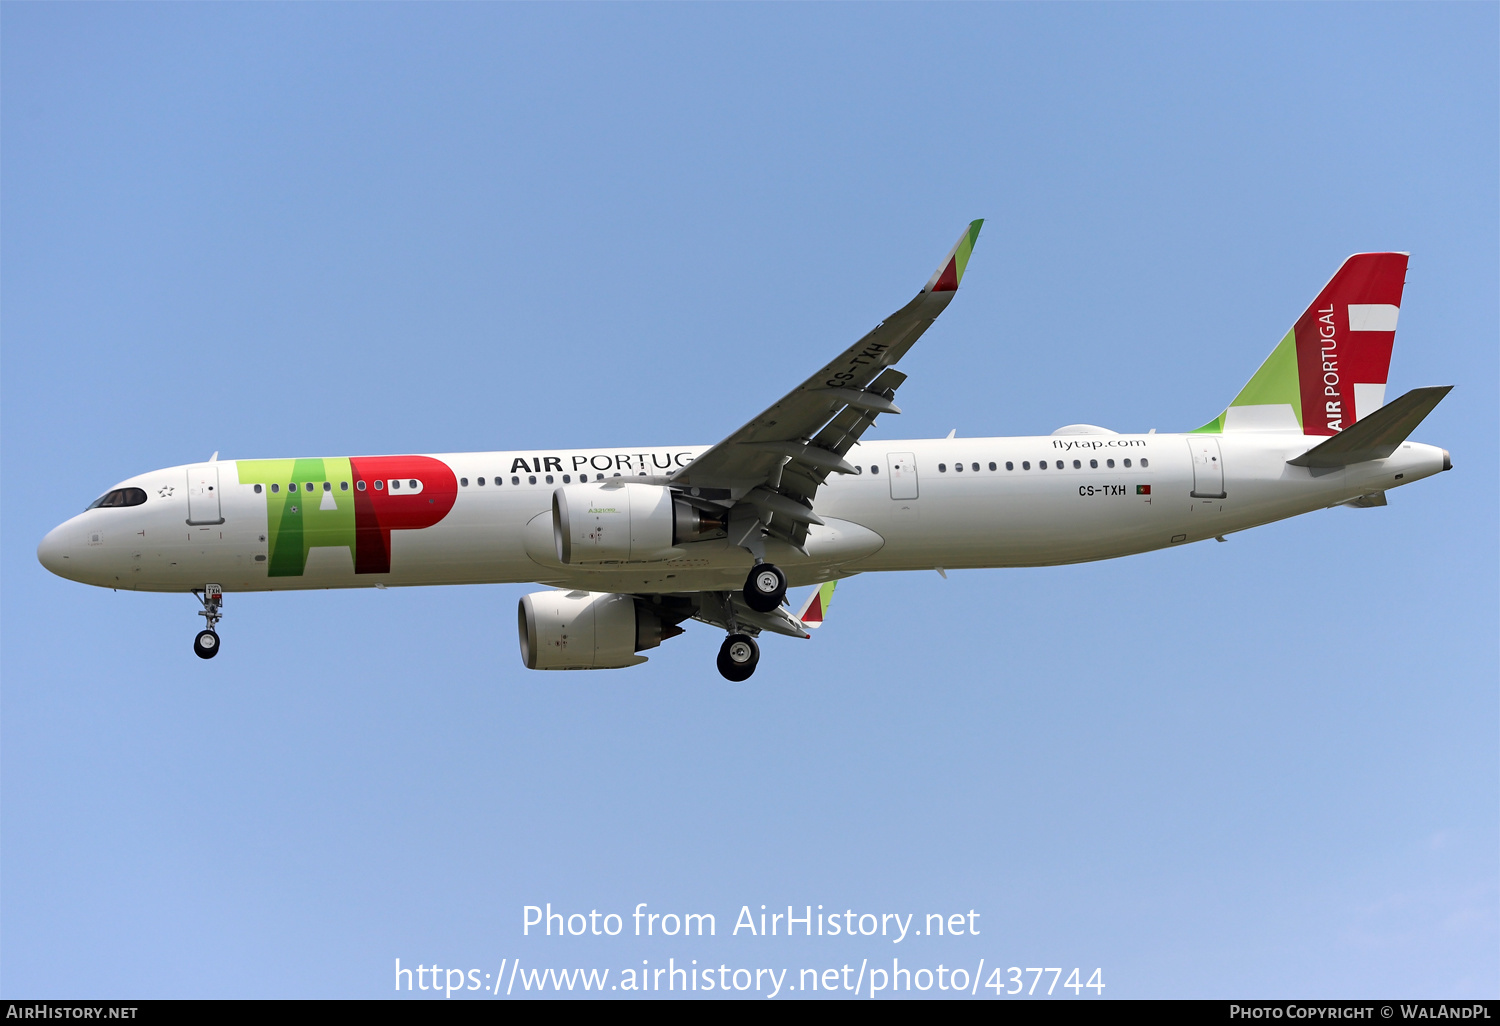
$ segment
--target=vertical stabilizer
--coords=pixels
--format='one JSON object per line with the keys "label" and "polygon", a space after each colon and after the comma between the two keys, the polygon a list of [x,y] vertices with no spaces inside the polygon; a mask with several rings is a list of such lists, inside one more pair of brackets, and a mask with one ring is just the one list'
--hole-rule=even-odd
{"label": "vertical stabilizer", "polygon": [[1196,432],[1295,431],[1310,435],[1333,435],[1382,407],[1409,255],[1402,253],[1365,253],[1349,257],[1222,414]]}

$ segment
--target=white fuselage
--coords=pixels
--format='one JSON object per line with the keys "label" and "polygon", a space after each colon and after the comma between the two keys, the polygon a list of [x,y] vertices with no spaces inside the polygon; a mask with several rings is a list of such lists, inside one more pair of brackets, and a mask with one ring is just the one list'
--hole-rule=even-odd
{"label": "white fuselage", "polygon": [[[830,476],[813,507],[827,525],[810,529],[804,552],[772,538],[765,552],[796,586],[869,571],[1052,565],[1110,558],[1223,535],[1404,485],[1444,470],[1446,454],[1441,448],[1406,441],[1390,457],[1332,470],[1311,470],[1286,464],[1322,439],[1287,433],[1077,435],[872,442],[856,445],[846,456],[862,473]],[[188,523],[189,467],[161,469],[120,483],[146,492],[143,505],[89,509],[49,532],[37,551],[44,565],[65,578],[105,587],[146,591],[187,591],[218,583],[225,592],[381,586],[534,582],[598,592],[653,593],[739,589],[753,558],[724,539],[681,544],[667,560],[582,567],[561,564],[553,539],[552,495],[572,468],[598,466],[603,450],[462,453],[434,456],[461,481],[451,510],[431,527],[390,531],[389,572],[356,573],[352,545],[312,546],[298,576],[272,576],[268,559],[268,495],[239,480],[235,461],[218,462],[220,524]],[[633,459],[604,459],[608,477],[667,473],[707,447],[630,449]],[[348,502],[337,481],[329,498],[313,494],[308,502]]]}

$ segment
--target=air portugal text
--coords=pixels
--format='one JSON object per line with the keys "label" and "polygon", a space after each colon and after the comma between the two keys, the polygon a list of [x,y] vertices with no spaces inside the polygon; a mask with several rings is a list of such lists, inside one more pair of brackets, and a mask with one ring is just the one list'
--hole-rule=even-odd
{"label": "air portugal text", "polygon": [[[636,474],[654,471],[668,472],[685,466],[693,460],[693,454],[687,450],[682,452],[622,453],[573,455],[569,457],[557,456],[514,457],[509,473],[535,473],[594,470],[601,472],[628,472]],[[572,466],[563,466],[566,459]]]}
{"label": "air portugal text", "polygon": [[1342,430],[1342,394],[1339,387],[1336,329],[1333,316],[1334,305],[1319,309],[1319,339],[1322,364],[1324,391],[1325,397],[1325,414],[1328,431],[1335,432]]}

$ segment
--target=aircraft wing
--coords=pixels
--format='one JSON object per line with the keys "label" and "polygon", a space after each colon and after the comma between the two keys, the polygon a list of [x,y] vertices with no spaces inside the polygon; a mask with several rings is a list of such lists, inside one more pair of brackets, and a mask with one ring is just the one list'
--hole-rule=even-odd
{"label": "aircraft wing", "polygon": [[742,545],[758,526],[801,547],[809,525],[823,523],[811,509],[814,494],[830,473],[855,473],[844,456],[881,413],[900,413],[891,398],[907,376],[893,367],[947,306],[956,292],[983,222],[977,219],[969,225],[933,276],[915,298],[879,323],[870,332],[780,400],[668,479],[670,484],[707,505],[736,507],[730,528],[731,541]]}

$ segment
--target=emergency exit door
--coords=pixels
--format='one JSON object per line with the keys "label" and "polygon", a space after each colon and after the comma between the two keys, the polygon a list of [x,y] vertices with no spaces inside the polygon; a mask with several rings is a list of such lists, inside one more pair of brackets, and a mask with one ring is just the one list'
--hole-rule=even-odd
{"label": "emergency exit door", "polygon": [[191,466],[187,469],[188,525],[211,525],[224,523],[220,503],[218,463],[208,463]]}
{"label": "emergency exit door", "polygon": [[917,499],[919,495],[917,469],[914,453],[890,453],[887,457],[889,484],[891,498],[896,500],[907,499]]}
{"label": "emergency exit door", "polygon": [[1190,436],[1187,440],[1193,458],[1193,488],[1190,494],[1196,498],[1225,498],[1224,475],[1219,440],[1212,436]]}

